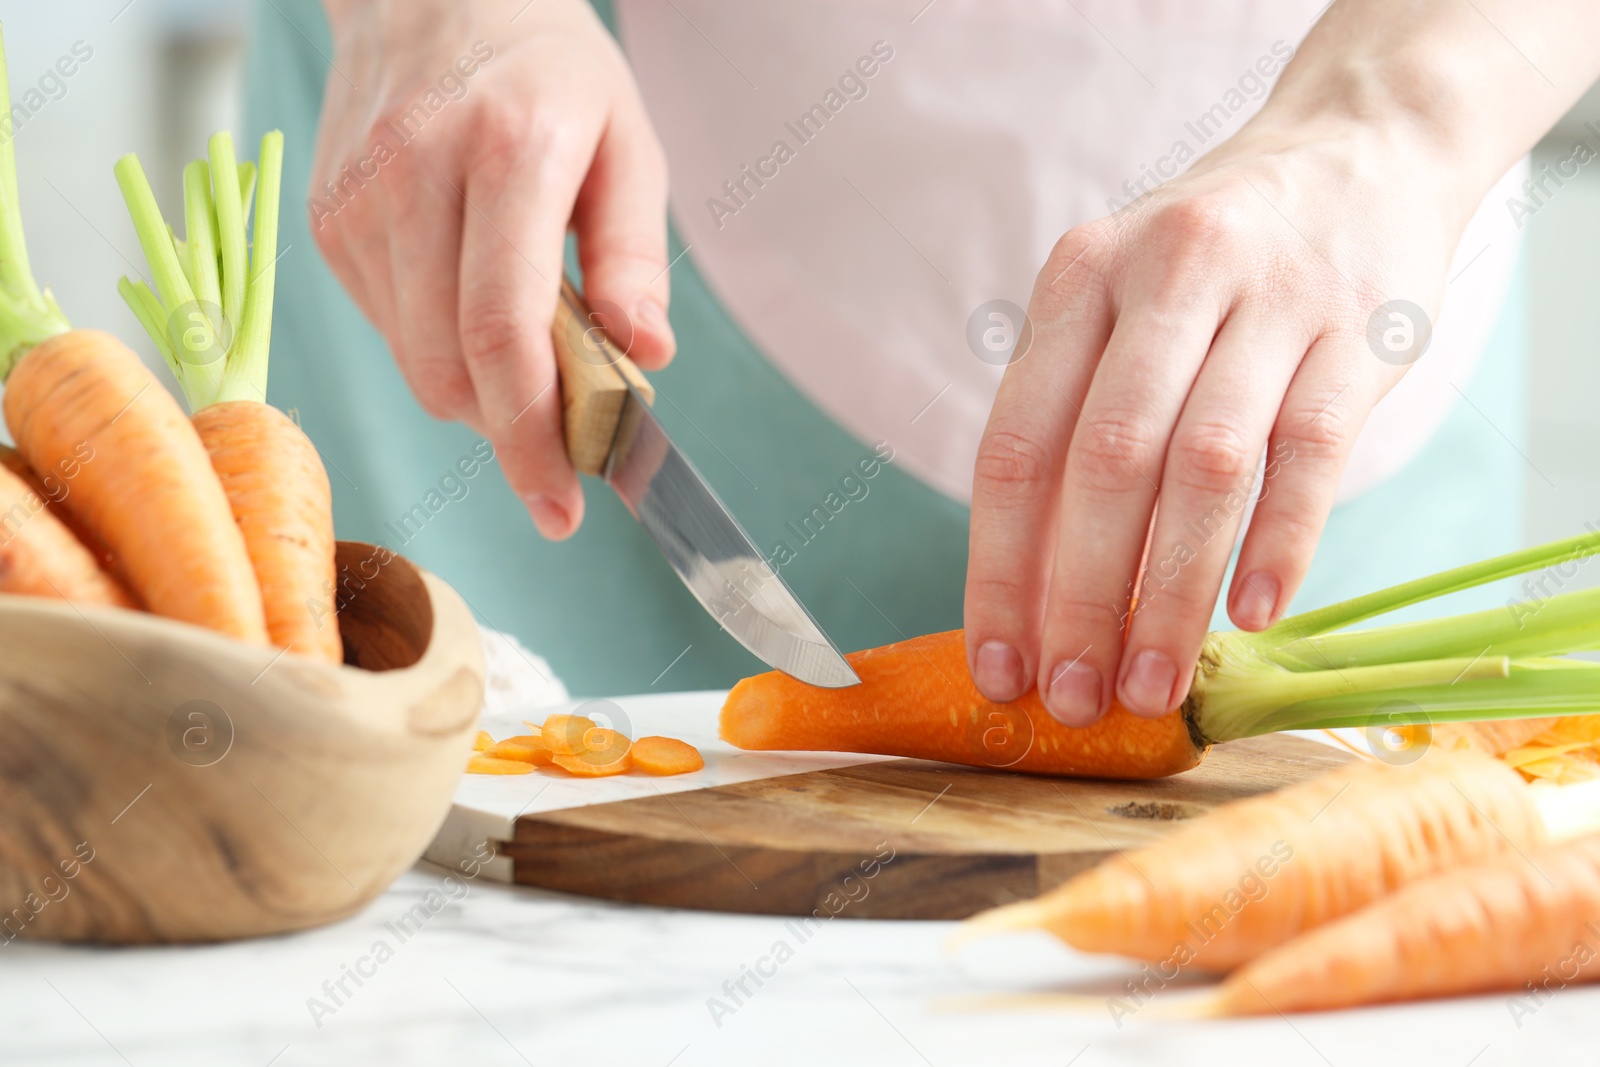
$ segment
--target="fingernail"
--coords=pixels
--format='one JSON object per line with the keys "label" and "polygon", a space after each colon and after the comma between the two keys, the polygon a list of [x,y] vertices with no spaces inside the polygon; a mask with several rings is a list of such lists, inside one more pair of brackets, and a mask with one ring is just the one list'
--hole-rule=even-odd
{"label": "fingernail", "polygon": [[672,328],[664,308],[653,298],[645,298],[636,305],[636,316],[639,321],[654,333],[665,338],[671,338],[673,334]]}
{"label": "fingernail", "polygon": [[1176,666],[1166,654],[1153,649],[1148,649],[1136,654],[1123,677],[1119,690],[1121,702],[1130,712],[1147,717],[1156,717],[1170,710],[1169,703],[1177,672]]}
{"label": "fingernail", "polygon": [[1257,571],[1249,575],[1242,584],[1234,605],[1233,615],[1235,623],[1244,629],[1251,630],[1263,629],[1272,624],[1282,586],[1275,575],[1267,572]]}
{"label": "fingernail", "polygon": [[569,533],[570,517],[566,509],[547,496],[535,494],[523,496],[522,500],[534,523],[542,535],[551,539],[562,539]]}
{"label": "fingernail", "polygon": [[988,641],[979,646],[975,657],[974,668],[974,682],[986,699],[998,703],[1005,703],[1017,699],[1023,692],[1026,686],[1022,660],[1018,652],[1008,645],[999,641]]}
{"label": "fingernail", "polygon": [[1090,665],[1080,662],[1070,662],[1057,665],[1051,673],[1045,701],[1047,709],[1054,718],[1065,725],[1077,727],[1088,726],[1100,717],[1102,681],[1099,672]]}

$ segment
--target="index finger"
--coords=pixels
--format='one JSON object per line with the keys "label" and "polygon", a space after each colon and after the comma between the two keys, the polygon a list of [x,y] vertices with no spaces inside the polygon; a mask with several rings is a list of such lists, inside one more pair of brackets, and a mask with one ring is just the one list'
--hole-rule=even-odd
{"label": "index finger", "polygon": [[462,195],[466,202],[463,222],[458,323],[463,355],[477,396],[485,434],[491,439],[509,484],[523,502],[541,533],[555,540],[569,536],[582,521],[583,499],[577,475],[567,457],[562,431],[561,397],[550,331],[562,276],[565,233],[584,168],[569,155],[532,145],[519,152],[495,156],[469,171]]}

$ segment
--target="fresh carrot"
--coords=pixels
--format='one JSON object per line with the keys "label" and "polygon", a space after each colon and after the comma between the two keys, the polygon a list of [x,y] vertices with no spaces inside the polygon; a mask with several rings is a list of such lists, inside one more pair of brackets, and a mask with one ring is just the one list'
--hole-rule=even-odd
{"label": "fresh carrot", "polygon": [[123,278],[118,288],[165,358],[189,402],[194,425],[224,491],[259,585],[267,631],[272,644],[324,662],[341,663],[343,652],[335,614],[316,608],[327,600],[336,579],[331,489],[318,452],[297,425],[265,402],[275,272],[283,138],[275,130],[262,138],[252,246],[247,241],[245,220],[257,169],[237,161],[231,136],[218,132],[209,141],[209,159],[192,161],[184,170],[185,241],[172,237],[136,156],[120,159],[115,173],[156,283],[155,291],[140,281]]}
{"label": "fresh carrot", "polygon": [[50,513],[68,528],[104,569],[126,589],[120,577],[120,568],[113,553],[85,526],[77,520],[64,503],[71,490],[71,484],[83,463],[92,461],[94,453],[87,445],[60,472],[52,471],[43,476],[34,471],[21,454],[8,446],[0,445],[0,466],[20,478],[41,497]]}
{"label": "fresh carrot", "polygon": [[1566,985],[1596,980],[1600,969],[1600,835],[1592,835],[1524,854],[1514,852],[1416,881],[1350,915],[1309,932],[1262,955],[1230,976],[1199,1011],[1206,1015],[1270,1014],[1344,1008],[1358,1005],[1470,993],[1529,990],[1531,1006]]}
{"label": "fresh carrot", "polygon": [[1206,637],[1192,684],[1179,713],[1153,720],[1134,717],[1115,704],[1101,720],[1083,729],[1066,728],[1049,717],[1035,692],[1003,706],[983,699],[970,678],[961,630],[919,637],[847,656],[863,684],[839,689],[817,689],[775,672],[746,679],[731,689],[719,724],[723,738],[740,748],[850,751],[916,757],[1036,773],[1111,778],[1148,778],[1175,774],[1197,765],[1210,744],[1287,729],[1326,729],[1419,720],[1426,724],[1600,713],[1600,663],[1563,657],[1569,652],[1600,648],[1600,588],[1551,597],[1530,617],[1500,609],[1365,630],[1348,630],[1354,623],[1455,591],[1579,556],[1600,553],[1600,532],[1493,558],[1295,616],[1259,633],[1212,633]]}
{"label": "fresh carrot", "polygon": [[704,759],[695,747],[678,739],[653,735],[639,738],[632,743],[631,754],[634,768],[644,773],[657,776],[670,776],[694,772],[704,768]]}
{"label": "fresh carrot", "polygon": [[474,751],[479,752],[484,752],[493,747],[495,743],[492,737],[487,731],[479,730],[474,741]]}
{"label": "fresh carrot", "polygon": [[1210,970],[1228,970],[1302,933],[1379,900],[1400,886],[1442,870],[1536,847],[1546,840],[1545,819],[1531,789],[1505,764],[1477,753],[1430,752],[1416,764],[1399,768],[1380,763],[1357,763],[1284,790],[1227,804],[1176,829],[1146,848],[1118,854],[1038,898],[974,916],[961,937],[1013,929],[1044,928],[1076,948]]}
{"label": "fresh carrot", "polygon": [[194,415],[193,422],[207,448],[246,543],[261,591],[271,643],[331,663],[343,662],[343,647],[335,614],[311,606],[326,601],[335,579],[335,545],[330,484],[317,452],[303,432],[276,407],[252,401],[214,403]]}
{"label": "fresh carrot", "polygon": [[[265,643],[265,628],[259,593],[246,551],[198,436],[156,379],[132,351],[110,335],[90,330],[74,330],[47,290],[41,290],[32,275],[22,229],[13,137],[0,138],[0,378],[5,378],[4,415],[17,449],[36,472],[61,471],[90,449],[99,458],[81,465],[63,502],[71,516],[114,554],[135,598],[153,612],[211,628],[246,641]],[[0,115],[10,109],[3,58],[0,54]]]}
{"label": "fresh carrot", "polygon": [[79,603],[107,605],[132,609],[138,606],[124,587],[103,570],[92,554],[55,515],[35,487],[12,472],[8,463],[0,467],[0,593],[55,598]]}
{"label": "fresh carrot", "polygon": [[154,613],[208,627],[250,643],[267,643],[259,590],[244,545],[200,439],[173,399],[133,352],[107,333],[75,329],[50,338],[17,361],[7,381],[3,411],[18,448],[35,469],[50,469],[69,459],[81,443],[90,442],[100,459],[82,466],[64,505],[115,554],[136,596]]}

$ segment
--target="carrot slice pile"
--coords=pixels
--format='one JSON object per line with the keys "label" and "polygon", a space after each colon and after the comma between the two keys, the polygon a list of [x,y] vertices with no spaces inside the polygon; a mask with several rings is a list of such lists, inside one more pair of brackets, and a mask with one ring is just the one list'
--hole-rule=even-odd
{"label": "carrot slice pile", "polygon": [[587,731],[598,726],[593,720],[585,716],[568,714],[552,714],[547,717],[541,729],[541,733],[552,753],[568,755],[583,752],[583,739]]}
{"label": "carrot slice pile", "polygon": [[532,773],[533,764],[520,761],[496,758],[480,754],[472,756],[467,763],[467,773],[498,775],[514,775]]}
{"label": "carrot slice pile", "polygon": [[591,727],[582,735],[581,750],[573,753],[557,753],[552,756],[552,763],[579,777],[605,777],[624,773],[632,767],[630,739],[615,730],[601,727]]}
{"label": "carrot slice pile", "polygon": [[494,744],[485,754],[494,758],[514,760],[536,765],[550,765],[552,758],[551,749],[541,736],[529,734],[511,737]]}
{"label": "carrot slice pile", "polygon": [[695,747],[677,739],[661,736],[645,736],[634,742],[631,750],[634,767],[644,773],[657,776],[668,776],[694,772],[704,767],[704,759]]}
{"label": "carrot slice pile", "polygon": [[[635,769],[655,777],[690,773],[704,767],[703,757],[693,745],[665,736],[649,736],[634,742],[617,730],[598,726],[588,717],[568,714],[548,715],[542,727],[529,723],[532,732],[496,742],[488,732],[480,730],[474,746],[477,753],[469,760],[468,773],[501,774],[527,773],[535,766],[554,766],[574,776],[590,778],[615,776]],[[523,769],[508,768],[506,764],[520,764]]]}

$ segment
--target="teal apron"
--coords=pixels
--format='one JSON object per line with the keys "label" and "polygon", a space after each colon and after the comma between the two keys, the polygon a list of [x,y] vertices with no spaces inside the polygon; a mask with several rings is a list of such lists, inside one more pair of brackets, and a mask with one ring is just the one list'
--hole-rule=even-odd
{"label": "teal apron", "polygon": [[[492,451],[470,429],[427,417],[410,394],[380,335],[359,314],[316,251],[304,205],[331,42],[318,0],[277,0],[258,5],[249,67],[247,121],[252,145],[266,129],[283,129],[287,144],[269,399],[297,416],[329,466],[340,537],[382,543],[450,581],[486,625],[513,633],[548,660],[575,695],[725,687],[763,666],[725,634],[689,595],[615,496],[594,481],[586,484],[588,515],[576,536],[556,545],[542,540],[492,462]],[[875,465],[874,442],[857,441],[795,389],[730,321],[687,255],[673,266],[671,319],[681,352],[670,368],[653,376],[661,420],[841,648],[848,650],[960,626],[969,511],[890,463]],[[1310,607],[1513,547],[1520,542],[1523,460],[1501,435],[1521,440],[1525,286],[1519,283],[1467,395],[1432,442],[1399,476],[1335,510],[1295,609]],[[1499,603],[1505,594],[1482,590],[1470,607]],[[1228,626],[1220,607],[1213,625]]]}

